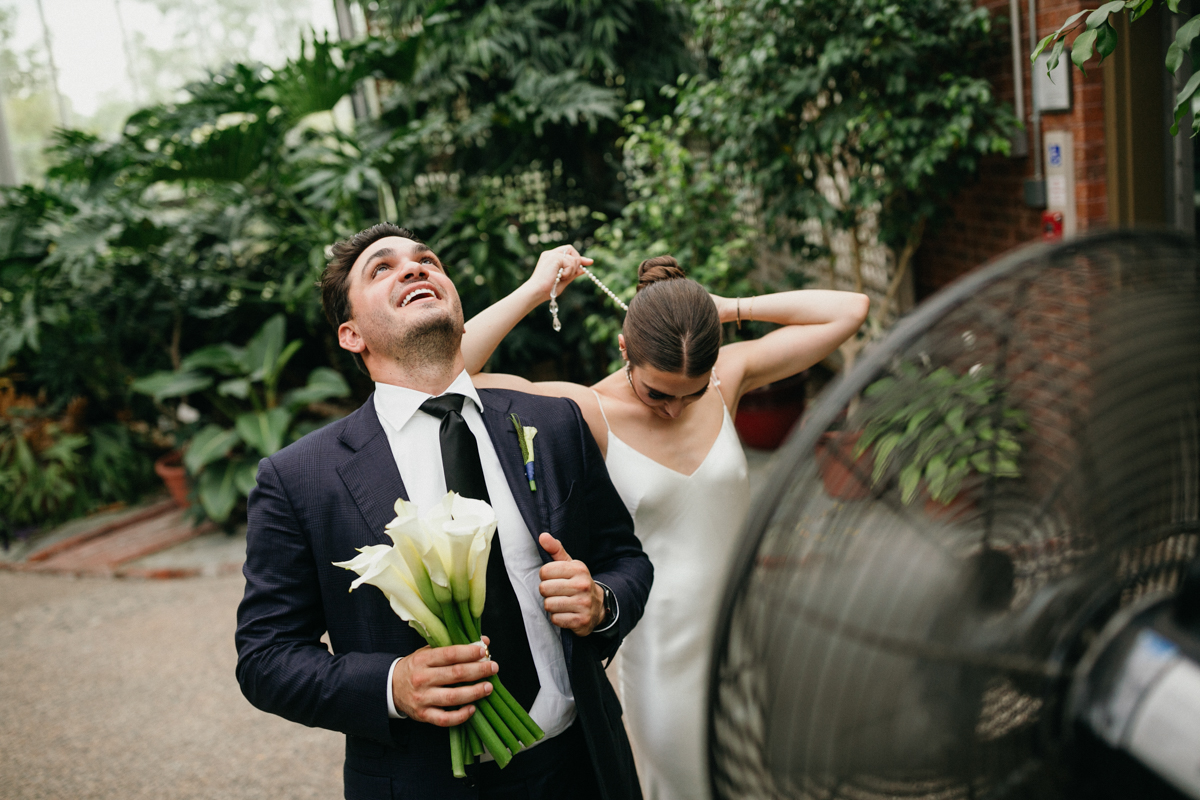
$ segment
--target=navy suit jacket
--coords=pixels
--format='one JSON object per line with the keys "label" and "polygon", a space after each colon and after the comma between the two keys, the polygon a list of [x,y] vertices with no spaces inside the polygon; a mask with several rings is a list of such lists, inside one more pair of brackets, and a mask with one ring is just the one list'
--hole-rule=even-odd
{"label": "navy suit jacket", "polygon": [[[389,720],[386,703],[387,677],[392,661],[425,645],[424,639],[393,613],[382,593],[370,586],[349,593],[354,574],[331,563],[351,559],[359,546],[390,542],[384,531],[398,496],[407,498],[388,440],[378,419],[372,397],[356,412],[307,436],[259,463],[257,487],[249,496],[245,595],[238,609],[236,674],[244,694],[256,707],[306,725],[346,733],[345,789],[347,798],[432,797],[469,798],[478,796],[467,781],[451,777],[447,729],[407,719]],[[574,402],[502,390],[480,390],[485,423],[525,523],[534,537],[547,530],[615,593],[620,607],[617,625],[584,638],[561,631],[580,726],[589,748],[602,794],[608,800],[641,797],[619,702],[601,666],[641,616],[652,583],[652,568],[633,532],[633,522],[609,478],[596,443]],[[538,431],[534,466],[537,492],[529,490],[517,436],[508,414],[513,412]],[[328,630],[332,653],[320,640]]]}

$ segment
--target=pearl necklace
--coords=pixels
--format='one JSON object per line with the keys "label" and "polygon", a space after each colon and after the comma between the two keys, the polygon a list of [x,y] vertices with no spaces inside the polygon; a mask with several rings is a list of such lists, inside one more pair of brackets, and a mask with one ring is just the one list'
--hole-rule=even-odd
{"label": "pearl necklace", "polygon": [[[560,268],[558,272],[550,294],[549,310],[552,316],[552,326],[556,332],[561,331],[561,323],[558,316],[558,305],[557,300],[559,283],[565,268]],[[619,307],[624,311],[628,313],[628,306],[594,274],[581,264],[580,268],[587,277],[594,283]]]}

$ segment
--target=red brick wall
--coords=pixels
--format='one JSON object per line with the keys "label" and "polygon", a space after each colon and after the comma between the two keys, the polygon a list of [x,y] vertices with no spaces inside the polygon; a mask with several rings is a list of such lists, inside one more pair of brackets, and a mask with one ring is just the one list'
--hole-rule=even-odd
{"label": "red brick wall", "polygon": [[[955,202],[953,211],[941,225],[929,231],[915,258],[914,276],[917,298],[922,299],[968,271],[1018,245],[1040,237],[1041,210],[1029,209],[1023,201],[1023,181],[1033,174],[1033,154],[1020,158],[992,158],[984,161],[977,181],[965,190]],[[1108,215],[1102,70],[1092,62],[1086,76],[1072,67],[1073,105],[1071,113],[1049,114],[1042,116],[1042,131],[1067,129],[1074,132],[1077,226],[1079,233],[1107,225]],[[1038,37],[1051,33],[1072,14],[1097,3],[1080,0],[1038,0]],[[987,68],[999,102],[1014,103],[1011,57],[1006,47],[1005,55]],[[1027,0],[1019,0],[1026,104],[1025,119],[1027,140],[1031,100]],[[989,9],[994,16],[1008,16],[1009,0],[978,0],[978,4]],[[996,23],[996,33],[1008,42],[1010,28],[1007,23]]]}

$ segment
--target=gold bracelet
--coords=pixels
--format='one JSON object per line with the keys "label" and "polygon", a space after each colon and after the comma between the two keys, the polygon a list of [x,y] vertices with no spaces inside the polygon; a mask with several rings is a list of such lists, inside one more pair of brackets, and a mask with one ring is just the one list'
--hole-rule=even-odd
{"label": "gold bracelet", "polygon": [[740,303],[740,296],[736,300],[736,321],[737,329],[740,330],[741,328]]}
{"label": "gold bracelet", "polygon": [[749,307],[747,319],[749,321],[753,321],[753,312],[752,314],[754,296],[749,299]]}

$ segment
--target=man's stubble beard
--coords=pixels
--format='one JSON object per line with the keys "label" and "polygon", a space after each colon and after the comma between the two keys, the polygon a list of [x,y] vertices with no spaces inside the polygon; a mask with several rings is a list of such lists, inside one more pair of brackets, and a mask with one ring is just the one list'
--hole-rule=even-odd
{"label": "man's stubble beard", "polygon": [[397,363],[410,369],[429,369],[451,364],[460,348],[463,331],[461,312],[453,315],[439,314],[428,320],[423,320],[418,324],[401,333],[393,350],[389,354]]}
{"label": "man's stubble beard", "polygon": [[407,371],[425,371],[442,368],[452,364],[460,348],[464,327],[461,304],[456,300],[451,310],[444,312],[425,314],[423,319],[415,320],[404,329],[396,330],[391,327],[393,320],[387,319],[379,327],[382,340],[375,350]]}

